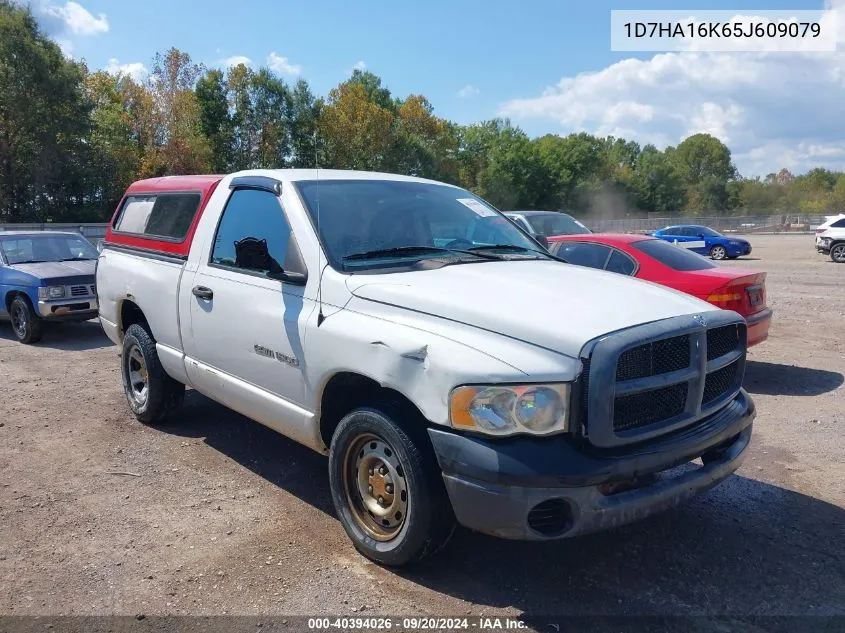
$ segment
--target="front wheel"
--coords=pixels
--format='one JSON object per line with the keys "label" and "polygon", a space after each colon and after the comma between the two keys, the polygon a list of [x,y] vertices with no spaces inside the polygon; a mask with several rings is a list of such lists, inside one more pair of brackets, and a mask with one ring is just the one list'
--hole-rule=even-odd
{"label": "front wheel", "polygon": [[714,245],[710,251],[710,257],[715,260],[724,260],[727,256],[727,252],[725,247],[718,245]]}
{"label": "front wheel", "polygon": [[334,506],[342,525],[358,551],[368,558],[383,565],[400,566],[416,562],[434,553],[446,544],[455,527],[455,521],[436,462],[422,434],[416,442],[393,420],[402,414],[400,408],[390,416],[376,409],[360,408],[345,416],[334,433],[329,454],[329,478]]}
{"label": "front wheel", "polygon": [[10,309],[11,324],[14,332],[19,342],[26,344],[36,343],[41,340],[43,333],[43,321],[35,312],[29,300],[25,296],[18,295],[12,302]]}
{"label": "front wheel", "polygon": [[831,248],[830,252],[830,256],[831,260],[837,263],[845,263],[845,243],[838,243]]}
{"label": "front wheel", "polygon": [[140,324],[134,324],[127,328],[124,338],[121,359],[124,390],[131,410],[139,421],[149,424],[162,424],[180,406],[184,398],[185,386],[172,378],[164,371],[158,356],[153,338]]}

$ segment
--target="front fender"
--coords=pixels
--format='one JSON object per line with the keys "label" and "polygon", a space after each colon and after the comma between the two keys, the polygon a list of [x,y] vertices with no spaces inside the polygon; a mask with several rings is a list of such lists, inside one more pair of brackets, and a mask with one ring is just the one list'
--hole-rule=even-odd
{"label": "front fender", "polygon": [[[580,362],[565,356],[543,352],[532,346],[530,350],[518,349],[527,346],[510,341],[497,345],[499,336],[488,332],[484,338],[489,348],[483,350],[471,344],[468,336],[459,341],[459,332],[452,337],[403,323],[391,318],[389,312],[377,316],[347,308],[328,316],[319,327],[309,328],[305,341],[307,363],[305,367],[306,386],[318,417],[323,390],[333,376],[342,372],[358,373],[400,393],[416,405],[427,420],[440,425],[449,425],[449,394],[454,387],[465,384],[564,381],[574,380],[580,370]],[[532,362],[533,368],[518,367],[502,359],[502,352],[518,350],[520,364]]]}

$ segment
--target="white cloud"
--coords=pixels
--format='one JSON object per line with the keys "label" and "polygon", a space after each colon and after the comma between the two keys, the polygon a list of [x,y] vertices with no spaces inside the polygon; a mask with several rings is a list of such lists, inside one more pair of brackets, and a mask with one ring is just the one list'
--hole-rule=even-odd
{"label": "white cloud", "polygon": [[110,58],[105,70],[112,75],[125,75],[129,76],[134,80],[138,82],[144,81],[149,76],[149,71],[143,63],[139,62],[120,64],[116,58]]}
{"label": "white cloud", "polygon": [[348,74],[352,74],[355,70],[364,71],[366,70],[366,64],[363,60],[356,62],[348,72]]}
{"label": "white cloud", "polygon": [[[515,120],[544,119],[558,124],[557,132],[588,131],[595,134],[620,136],[661,147],[674,144],[693,133],[708,132],[727,143],[742,174],[760,176],[784,166],[799,172],[818,165],[845,170],[845,127],[842,122],[845,87],[845,52],[821,53],[750,52],[739,53],[690,51],[658,54],[649,59],[625,59],[599,70],[566,77],[536,96],[511,100],[502,105],[499,113]],[[842,52],[845,0],[839,0],[839,48]]]}
{"label": "white cloud", "polygon": [[473,96],[479,94],[480,90],[473,85],[467,84],[458,90],[457,95],[461,98],[465,98]]}
{"label": "white cloud", "polygon": [[41,3],[40,8],[44,15],[56,19],[61,20],[69,31],[78,35],[91,35],[109,32],[109,26],[106,15],[102,12],[96,17],[81,5],[76,2],[69,1],[62,5],[52,4],[48,2]]}
{"label": "white cloud", "polygon": [[248,67],[252,65],[252,60],[248,57],[240,55],[234,55],[236,56],[231,56],[223,60],[224,67],[229,68],[237,66],[242,64]]}
{"label": "white cloud", "polygon": [[275,52],[271,52],[267,58],[267,63],[270,68],[279,74],[296,75],[300,74],[302,69],[300,65],[291,64],[287,57],[281,56]]}
{"label": "white cloud", "polygon": [[60,39],[55,41],[64,56],[69,59],[73,59],[73,44],[68,40]]}

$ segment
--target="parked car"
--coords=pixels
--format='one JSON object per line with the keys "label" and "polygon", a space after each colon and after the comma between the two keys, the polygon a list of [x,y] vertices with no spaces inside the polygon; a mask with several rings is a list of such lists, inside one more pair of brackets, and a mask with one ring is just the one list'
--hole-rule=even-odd
{"label": "parked car", "polygon": [[819,253],[829,254],[833,261],[839,263],[845,263],[845,214],[841,214],[837,216],[828,216],[825,222],[816,229],[816,248]]}
{"label": "parked car", "polygon": [[[748,445],[756,409],[741,385],[745,366],[747,327],[740,315],[659,286],[559,262],[488,204],[459,187],[411,177],[351,171],[252,170],[227,176],[168,177],[133,183],[125,194],[110,224],[97,270],[101,323],[108,337],[121,347],[121,371],[128,405],[141,422],[164,423],[182,401],[185,385],[328,456],[329,482],[336,514],[358,551],[381,564],[404,565],[433,554],[448,540],[456,521],[472,529],[505,538],[541,540],[568,537],[613,527],[670,507],[724,479],[739,466]],[[484,242],[467,237],[480,221],[490,225]],[[673,467],[700,457],[702,463],[681,473]]]}
{"label": "parked car", "polygon": [[592,232],[585,225],[572,216],[562,212],[552,211],[529,210],[525,211],[506,211],[505,215],[534,237],[548,237],[556,235],[581,234]]}
{"label": "parked car", "polygon": [[0,295],[4,301],[0,305],[0,320],[10,320],[14,334],[21,343],[37,343],[42,337],[45,323],[63,321],[83,321],[98,317],[94,272],[98,254],[95,248],[82,236],[76,233],[45,231],[32,232],[8,231],[0,233]]}
{"label": "parked car", "polygon": [[773,311],[767,306],[766,273],[742,268],[721,267],[702,256],[652,237],[626,234],[595,234],[588,236],[563,236],[550,238],[549,251],[573,264],[609,271],[657,283],[697,297],[723,309],[735,311],[745,318],[748,328],[748,347],[763,342],[768,337]]}
{"label": "parked car", "polygon": [[738,238],[725,236],[709,227],[694,225],[677,225],[664,228],[651,234],[655,237],[673,243],[703,255],[709,255],[713,260],[735,259],[741,256],[750,254],[752,250],[750,243],[746,240]]}

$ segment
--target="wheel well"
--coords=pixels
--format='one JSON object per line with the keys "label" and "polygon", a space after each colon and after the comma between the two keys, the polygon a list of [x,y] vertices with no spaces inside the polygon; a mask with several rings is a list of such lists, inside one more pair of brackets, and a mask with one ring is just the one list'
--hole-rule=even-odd
{"label": "wheel well", "polygon": [[325,446],[329,447],[334,432],[343,417],[354,409],[365,406],[382,409],[388,407],[392,413],[399,411],[401,418],[393,420],[398,424],[410,435],[419,435],[428,425],[419,409],[405,396],[398,391],[383,386],[371,378],[351,372],[342,372],[333,376],[326,385],[322,394],[320,412],[320,434]]}
{"label": "wheel well", "polygon": [[31,300],[28,295],[24,292],[19,290],[12,290],[7,292],[4,299],[6,311],[9,312],[11,308],[11,305],[14,300],[16,296],[22,296],[31,304]]}
{"label": "wheel well", "polygon": [[136,324],[141,324],[151,335],[148,322],[143,312],[138,305],[131,300],[127,299],[122,302],[121,306],[120,321],[121,333],[125,333],[129,326]]}

